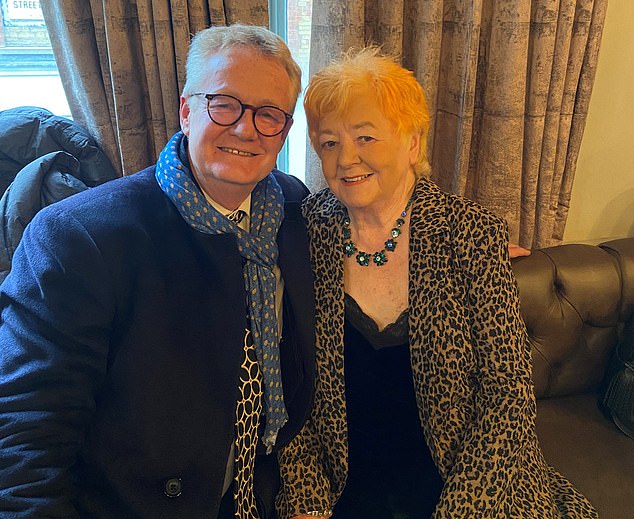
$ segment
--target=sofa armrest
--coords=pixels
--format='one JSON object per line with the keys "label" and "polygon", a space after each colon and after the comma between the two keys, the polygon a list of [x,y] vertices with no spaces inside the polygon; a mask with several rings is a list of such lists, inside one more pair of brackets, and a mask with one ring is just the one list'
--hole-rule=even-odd
{"label": "sofa armrest", "polygon": [[621,276],[622,287],[620,315],[619,320],[623,322],[628,322],[634,320],[634,237],[604,242],[598,246],[614,257],[618,263]]}

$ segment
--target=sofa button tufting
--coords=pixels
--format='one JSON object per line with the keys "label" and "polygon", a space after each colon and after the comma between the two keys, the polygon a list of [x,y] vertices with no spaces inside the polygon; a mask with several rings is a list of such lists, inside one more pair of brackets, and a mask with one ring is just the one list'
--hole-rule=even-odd
{"label": "sofa button tufting", "polygon": [[166,496],[172,498],[181,496],[182,490],[182,482],[180,478],[169,478],[165,483],[164,488],[164,492]]}

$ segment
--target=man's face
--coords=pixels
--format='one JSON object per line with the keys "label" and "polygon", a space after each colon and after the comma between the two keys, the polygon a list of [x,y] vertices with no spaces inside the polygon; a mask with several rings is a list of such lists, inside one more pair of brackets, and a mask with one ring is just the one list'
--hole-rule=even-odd
{"label": "man's face", "polygon": [[[200,96],[190,98],[191,107],[185,98],[181,98],[180,117],[181,127],[189,142],[188,151],[193,174],[202,189],[217,202],[229,209],[234,209],[245,199],[257,183],[272,170],[290,127],[290,122],[282,133],[273,137],[266,137],[258,133],[253,123],[253,112],[249,108],[236,123],[230,126],[221,126],[211,121],[207,112],[206,98]],[[294,100],[291,95],[291,81],[283,66],[276,61],[247,46],[238,46],[212,56],[207,63],[208,73],[199,91],[211,94],[227,94],[239,99],[242,103],[258,107],[266,105],[275,106],[290,114]]]}

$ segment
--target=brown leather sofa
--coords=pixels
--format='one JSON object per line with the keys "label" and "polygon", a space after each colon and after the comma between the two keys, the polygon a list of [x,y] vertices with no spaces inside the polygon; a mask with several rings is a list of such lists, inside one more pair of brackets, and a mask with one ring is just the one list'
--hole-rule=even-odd
{"label": "brown leather sofa", "polygon": [[577,244],[564,245],[533,251],[531,256],[512,260],[519,288],[522,314],[526,323],[533,352],[534,370],[533,374],[538,402],[537,431],[546,460],[567,477],[594,505],[603,519],[634,519],[634,440],[620,430],[602,406],[602,399],[610,364],[620,340],[632,340],[624,335],[634,331],[634,237],[608,242],[597,246]]}

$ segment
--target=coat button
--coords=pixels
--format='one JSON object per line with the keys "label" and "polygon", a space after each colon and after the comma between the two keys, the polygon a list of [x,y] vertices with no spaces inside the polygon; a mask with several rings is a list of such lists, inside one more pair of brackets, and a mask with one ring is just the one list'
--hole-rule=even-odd
{"label": "coat button", "polygon": [[171,498],[180,496],[182,491],[182,482],[180,478],[171,478],[166,481],[164,487],[164,492],[166,496]]}

